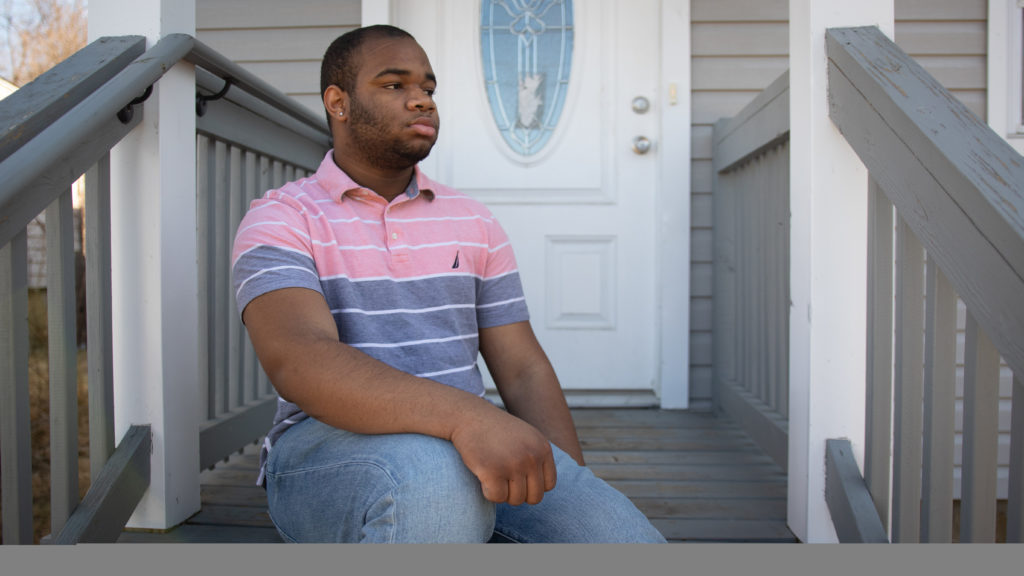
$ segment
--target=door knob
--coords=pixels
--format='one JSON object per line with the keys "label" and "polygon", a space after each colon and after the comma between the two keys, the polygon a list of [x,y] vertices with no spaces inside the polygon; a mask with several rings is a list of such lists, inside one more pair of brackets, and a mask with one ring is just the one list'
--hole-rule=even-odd
{"label": "door knob", "polygon": [[643,155],[647,153],[651,149],[652,145],[651,141],[644,136],[638,136],[633,139],[633,144],[632,148],[634,152],[639,155]]}

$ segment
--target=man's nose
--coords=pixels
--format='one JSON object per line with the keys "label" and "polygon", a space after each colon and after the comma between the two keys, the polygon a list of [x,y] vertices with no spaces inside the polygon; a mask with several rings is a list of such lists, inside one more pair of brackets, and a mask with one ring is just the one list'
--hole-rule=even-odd
{"label": "man's nose", "polygon": [[416,90],[410,98],[408,102],[409,109],[429,110],[435,108],[435,105],[432,96],[425,90]]}

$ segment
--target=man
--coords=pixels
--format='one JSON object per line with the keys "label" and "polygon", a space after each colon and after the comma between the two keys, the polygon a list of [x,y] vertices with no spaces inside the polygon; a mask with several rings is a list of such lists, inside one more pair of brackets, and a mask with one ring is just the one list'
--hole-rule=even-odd
{"label": "man", "polygon": [[[321,92],[334,144],[315,175],[290,183],[253,202],[235,237],[233,273],[240,309],[257,354],[280,397],[277,414],[261,455],[261,483],[266,486],[270,516],[287,541],[388,542],[467,541],[569,542],[574,541],[664,541],[630,501],[587,470],[568,409],[554,372],[531,329],[512,250],[503,231],[485,206],[424,176],[416,167],[436,142],[440,122],[433,97],[437,82],[425,52],[407,32],[388,26],[373,26],[342,35],[327,50],[322,65]],[[476,360],[479,352],[487,363],[507,412],[486,401]]]}

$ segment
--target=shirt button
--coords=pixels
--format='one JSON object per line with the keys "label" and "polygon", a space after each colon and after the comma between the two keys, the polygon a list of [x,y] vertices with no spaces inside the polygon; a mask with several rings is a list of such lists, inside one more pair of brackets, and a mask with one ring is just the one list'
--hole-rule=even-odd
{"label": "shirt button", "polygon": [[393,232],[392,235],[392,239],[398,240],[398,234],[397,232]]}

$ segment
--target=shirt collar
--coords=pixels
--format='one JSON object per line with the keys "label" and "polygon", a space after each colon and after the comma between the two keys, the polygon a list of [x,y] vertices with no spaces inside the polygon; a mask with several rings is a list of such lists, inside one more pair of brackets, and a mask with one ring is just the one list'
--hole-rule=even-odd
{"label": "shirt collar", "polygon": [[[347,196],[354,196],[361,191],[371,191],[362,187],[348,176],[333,160],[333,149],[328,151],[317,172],[317,178],[320,184],[326,189],[333,200],[340,203]],[[414,175],[404,193],[405,199],[396,198],[396,200],[406,201],[414,199],[422,195],[427,201],[432,201],[435,197],[432,181],[424,174],[423,174],[418,165],[414,167]]]}

